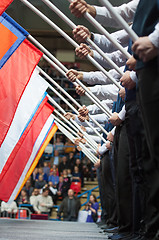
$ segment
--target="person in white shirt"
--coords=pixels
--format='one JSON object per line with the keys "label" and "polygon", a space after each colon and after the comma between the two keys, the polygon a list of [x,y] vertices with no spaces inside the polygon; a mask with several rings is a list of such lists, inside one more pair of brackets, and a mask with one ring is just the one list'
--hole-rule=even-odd
{"label": "person in white shirt", "polygon": [[16,202],[14,201],[11,203],[7,203],[3,201],[2,200],[1,207],[1,217],[6,217],[15,218],[16,216],[16,212],[17,214],[18,208]]}
{"label": "person in white shirt", "polygon": [[34,209],[37,214],[48,214],[49,217],[50,215],[51,209],[53,206],[53,202],[51,196],[49,196],[49,189],[45,188],[44,187],[42,194],[38,195],[35,202],[33,206]]}

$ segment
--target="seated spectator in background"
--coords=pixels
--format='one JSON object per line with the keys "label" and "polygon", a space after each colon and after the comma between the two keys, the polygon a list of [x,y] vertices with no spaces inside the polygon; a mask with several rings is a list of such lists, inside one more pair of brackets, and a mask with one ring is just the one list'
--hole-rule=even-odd
{"label": "seated spectator in background", "polygon": [[27,193],[28,198],[31,196],[34,189],[31,182],[31,178],[29,178],[25,184],[23,188],[23,191],[24,189]]}
{"label": "seated spectator in background", "polygon": [[[50,171],[50,167],[48,166],[48,162],[45,161],[43,164],[44,165],[43,168],[43,173],[47,175],[48,178]],[[44,180],[45,180],[45,179],[44,178]]]}
{"label": "seated spectator in background", "polygon": [[42,176],[40,173],[38,181],[35,182],[35,186],[33,187],[40,189],[41,189],[45,186],[46,182],[43,178],[43,174]]}
{"label": "seated spectator in background", "polygon": [[36,199],[39,194],[39,189],[35,188],[34,189],[31,196],[30,195],[29,201],[31,205],[34,205],[36,201]]}
{"label": "seated spectator in background", "polygon": [[43,168],[41,167],[39,167],[38,172],[36,176],[36,179],[39,179],[39,175],[42,175],[43,177],[43,181],[44,179],[47,183],[48,182],[48,178],[47,174],[43,172]]}
{"label": "seated spectator in background", "polygon": [[75,144],[72,143],[70,139],[67,138],[66,143],[65,141],[65,146],[64,151],[67,155],[68,154],[71,152],[75,152],[76,151]]}
{"label": "seated spectator in background", "polygon": [[56,166],[59,164],[60,160],[59,154],[58,150],[54,150],[54,155],[55,156],[51,157],[50,162],[51,169],[53,165],[57,165]]}
{"label": "seated spectator in background", "polygon": [[54,145],[54,150],[57,150],[60,155],[63,154],[64,150],[63,146],[64,148],[64,144],[59,137],[57,137]]}
{"label": "seated spectator in background", "polygon": [[29,204],[29,201],[28,196],[26,190],[22,189],[20,193],[19,200],[18,201],[18,205],[25,204]]}
{"label": "seated spectator in background", "polygon": [[63,179],[66,185],[67,183],[68,186],[68,190],[70,188],[71,180],[68,176],[68,170],[66,169],[64,169],[62,174],[63,178]]}
{"label": "seated spectator in background", "polygon": [[68,160],[66,156],[64,156],[63,155],[62,160],[59,165],[58,170],[59,168],[59,175],[61,175],[64,169],[69,169],[70,168]]}
{"label": "seated spectator in background", "polygon": [[88,182],[90,178],[92,182],[93,180],[94,182],[94,166],[92,162],[88,159],[86,166],[85,173],[85,175],[87,179]]}
{"label": "seated spectator in background", "polygon": [[71,169],[68,169],[67,172],[68,172],[68,176],[70,180],[71,183],[72,179],[72,173]]}
{"label": "seated spectator in background", "polygon": [[88,214],[86,222],[96,222],[98,217],[97,213],[99,206],[98,202],[97,201],[96,196],[93,194],[91,194],[89,200],[88,204],[86,206],[85,210],[88,211]]}
{"label": "seated spectator in background", "polygon": [[1,207],[1,217],[6,217],[15,218],[16,216],[16,214],[18,210],[16,202],[14,201],[11,203],[10,204],[3,201],[2,200]]}
{"label": "seated spectator in background", "polygon": [[55,165],[53,165],[52,170],[54,170],[55,168],[57,176],[59,176],[59,171],[57,166]]}
{"label": "seated spectator in background", "polygon": [[75,165],[74,170],[72,174],[72,182],[80,182],[81,180],[81,174],[80,174],[78,166],[76,166]]}
{"label": "seated spectator in background", "polygon": [[51,196],[49,196],[49,190],[48,188],[44,188],[42,194],[38,195],[35,202],[33,206],[34,210],[37,214],[48,214],[46,215],[50,216],[51,209],[53,206],[53,202]]}
{"label": "seated spectator in background", "polygon": [[81,180],[81,184],[83,188],[84,182],[83,169],[83,164],[82,164],[80,159],[78,158],[77,157],[75,164],[75,166],[77,166],[79,170]]}
{"label": "seated spectator in background", "polygon": [[74,191],[71,189],[69,189],[68,192],[68,196],[64,198],[60,206],[60,208],[58,212],[57,217],[59,220],[61,217],[62,212],[63,214],[63,220],[66,221],[77,221],[78,215],[78,213],[80,209],[81,205],[80,200],[75,197],[74,195]]}
{"label": "seated spectator in background", "polygon": [[36,181],[38,180],[37,176],[38,172],[38,168],[35,168],[32,174],[33,184],[34,187]]}
{"label": "seated spectator in background", "polygon": [[68,156],[68,163],[71,170],[71,172],[73,172],[76,160],[75,155],[75,153],[74,152],[70,152]]}
{"label": "seated spectator in background", "polygon": [[59,176],[57,176],[57,170],[55,169],[51,170],[50,169],[50,174],[48,178],[48,181],[51,182],[52,182],[53,186],[56,187],[56,186],[59,182]]}
{"label": "seated spectator in background", "polygon": [[59,179],[59,183],[57,185],[57,196],[60,197],[65,198],[63,197],[67,196],[67,193],[69,188],[68,184],[65,183],[62,176],[60,176]]}

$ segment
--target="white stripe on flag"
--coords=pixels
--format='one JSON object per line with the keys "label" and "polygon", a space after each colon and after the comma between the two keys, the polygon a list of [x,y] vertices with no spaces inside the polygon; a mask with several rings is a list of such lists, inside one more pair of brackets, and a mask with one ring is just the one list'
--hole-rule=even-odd
{"label": "white stripe on flag", "polygon": [[18,106],[11,125],[9,130],[0,148],[0,173],[1,173],[6,162],[17,143],[23,132],[33,117],[39,105],[44,97],[45,92],[48,87],[48,83],[39,75],[39,70],[35,69],[25,90],[22,96]]}
{"label": "white stripe on flag", "polygon": [[31,166],[31,165],[33,162],[41,146],[41,145],[45,139],[51,127],[54,122],[54,118],[53,115],[50,115],[50,116],[46,122],[37,139],[35,143],[33,148],[32,153],[29,159],[21,176],[8,202],[9,203],[11,203],[15,198],[22,184],[27,173]]}

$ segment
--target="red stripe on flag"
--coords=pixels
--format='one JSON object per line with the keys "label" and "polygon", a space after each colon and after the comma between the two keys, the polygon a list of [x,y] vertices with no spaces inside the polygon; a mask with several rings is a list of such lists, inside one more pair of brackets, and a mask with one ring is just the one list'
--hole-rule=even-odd
{"label": "red stripe on flag", "polygon": [[1,0],[0,3],[0,15],[4,12],[13,1],[14,0]]}
{"label": "red stripe on flag", "polygon": [[8,160],[9,164],[9,169],[8,166],[4,169],[3,170],[1,174],[0,187],[0,199],[4,201],[8,201],[22,174],[31,154],[35,143],[44,125],[51,113],[52,113],[53,109],[46,101],[47,101],[47,97],[46,97],[32,120],[22,136],[13,151]]}
{"label": "red stripe on flag", "polygon": [[0,70],[0,86],[1,84],[0,91],[0,127],[1,131],[0,132],[0,147],[9,129],[10,125],[12,121],[17,107],[23,93],[29,81],[33,71],[34,70],[42,55],[42,53],[33,45],[27,40],[25,39],[15,52],[14,52],[10,58],[6,63]]}

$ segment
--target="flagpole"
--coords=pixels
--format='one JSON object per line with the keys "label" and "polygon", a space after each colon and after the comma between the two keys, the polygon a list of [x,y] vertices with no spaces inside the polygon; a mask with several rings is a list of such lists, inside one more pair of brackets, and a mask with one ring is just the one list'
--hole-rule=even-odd
{"label": "flagpole", "polygon": [[137,34],[131,29],[127,23],[117,12],[117,11],[114,10],[112,5],[111,4],[108,0],[99,0],[101,4],[103,4],[109,11],[115,19],[117,23],[121,25],[129,35],[131,39],[135,42],[138,38]]}
{"label": "flagpole", "polygon": [[[37,69],[52,83],[61,91],[79,108],[83,107],[73,98],[58,84],[47,74],[40,68],[38,66]],[[89,113],[88,115],[93,122],[107,135],[109,133],[92,117]],[[87,121],[85,121],[90,128],[101,138],[102,138],[102,137],[96,129],[86,120]]]}
{"label": "flagpole", "polygon": [[[108,62],[110,66],[116,70],[122,77],[123,73],[119,67],[108,57],[107,56],[92,40],[87,37],[86,42],[88,43]],[[52,3],[48,0],[41,0],[51,9],[65,22],[73,29],[75,29],[77,26],[62,12]]]}
{"label": "flagpole", "polygon": [[[64,127],[70,132],[78,138],[79,138],[78,134],[75,132],[67,125],[59,119],[54,115],[52,114],[54,117],[56,121],[58,121],[62,126],[63,124],[63,128]],[[96,153],[96,150],[88,143],[90,142],[87,142],[88,146]]]}
{"label": "flagpole", "polygon": [[[43,56],[43,58],[53,66],[57,70],[63,75],[67,78],[66,74],[64,73],[68,72],[68,69],[56,58],[45,48],[35,39],[30,35],[29,34],[28,39],[31,41],[45,53]],[[91,92],[86,86],[77,79],[75,80],[77,81],[72,83],[76,86],[77,86],[77,82],[85,91],[85,95],[95,104],[109,117],[111,117],[112,114],[103,106],[98,98],[92,93]],[[54,61],[52,61],[45,55],[47,55]]]}
{"label": "flagpole", "polygon": [[[41,12],[30,3],[26,0],[19,0],[22,2],[27,6],[34,12],[38,15],[52,27],[60,34],[69,42],[76,48],[80,46],[71,38],[61,29],[54,23]],[[122,89],[122,86],[117,82],[116,81],[110,74],[110,73],[105,70],[99,63],[88,54],[87,56],[86,56],[89,61],[96,67],[101,71],[102,71],[104,75],[105,75],[120,89]],[[84,88],[84,90],[88,92],[87,88],[77,79],[76,80],[76,81],[80,86]],[[94,94],[90,93],[91,96],[92,94],[92,97],[95,97]]]}
{"label": "flagpole", "polygon": [[[97,143],[92,139],[90,137],[87,133],[83,131],[77,123],[72,119],[69,120],[76,126],[76,128],[82,132],[86,138],[92,145],[96,150],[97,147]],[[49,101],[53,103],[56,107],[58,107],[59,110],[62,111],[63,114],[67,114],[66,113],[59,105],[60,104],[57,104],[48,94],[49,100]],[[62,99],[61,97],[62,100],[66,98],[64,98]],[[56,89],[55,91],[57,92]],[[66,102],[65,100],[64,102]]]}
{"label": "flagpole", "polygon": [[[98,31],[102,34],[106,36],[106,38],[108,38],[113,44],[118,49],[128,58],[132,57],[131,56],[116,40],[111,36],[101,24],[97,21],[87,12],[86,13],[85,11],[84,16]],[[71,3],[74,1],[72,0],[67,0]]]}
{"label": "flagpole", "polygon": [[[94,163],[96,163],[98,160],[98,158],[93,155],[90,151],[88,152],[85,146],[81,143],[79,143],[80,148],[81,148],[83,153]],[[67,137],[74,143],[74,139],[73,135],[69,132],[63,127],[62,126],[60,123],[55,121],[56,124],[61,132],[63,132],[63,134]]]}

